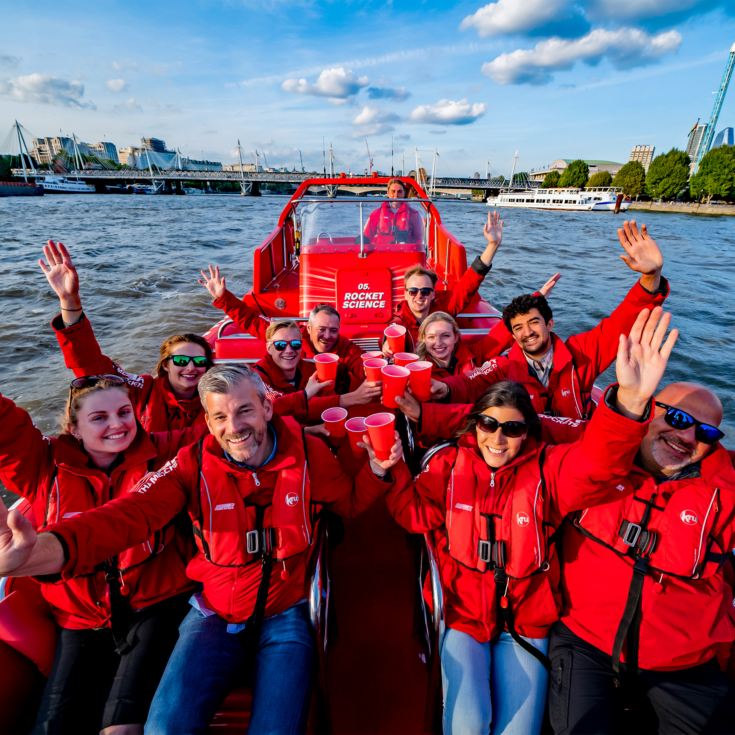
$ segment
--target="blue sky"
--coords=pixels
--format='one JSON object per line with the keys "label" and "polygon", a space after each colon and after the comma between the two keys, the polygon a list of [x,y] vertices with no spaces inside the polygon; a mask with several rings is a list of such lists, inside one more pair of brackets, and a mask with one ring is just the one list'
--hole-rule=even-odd
{"label": "blue sky", "polygon": [[[62,2],[0,2],[0,146],[7,147],[7,133],[16,117],[34,136],[75,133],[85,141],[111,140],[120,147],[137,144],[141,136],[159,137],[186,155],[233,162],[238,137],[249,161],[255,149],[265,152],[271,165],[299,166],[299,150],[307,167],[321,169],[323,140],[333,145],[338,170],[362,171],[367,167],[366,137],[377,168],[390,170],[392,141],[395,168],[414,166],[415,150],[438,150],[437,174],[470,175],[476,171],[509,172],[514,151],[520,151],[519,169],[538,168],[557,158],[592,158],[626,161],[633,144],[653,144],[658,152],[685,147],[688,131],[697,118],[708,119],[730,47],[735,41],[735,1],[726,0],[499,0],[495,2],[402,2],[278,0],[231,0]],[[735,82],[717,124],[735,126]],[[431,166],[431,153],[422,152],[422,164]]]}

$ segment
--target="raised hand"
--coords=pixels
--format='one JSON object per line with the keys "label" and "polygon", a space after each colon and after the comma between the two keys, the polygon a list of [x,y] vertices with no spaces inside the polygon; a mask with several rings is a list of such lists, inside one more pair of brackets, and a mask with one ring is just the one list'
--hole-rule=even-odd
{"label": "raised hand", "polygon": [[6,576],[11,574],[29,560],[36,541],[36,533],[31,522],[18,511],[8,512],[2,500],[0,500],[0,576]]}
{"label": "raised hand", "polygon": [[208,267],[208,273],[204,270],[200,271],[201,278],[198,279],[198,283],[205,287],[210,294],[213,300],[219,298],[225,293],[226,287],[226,278],[220,274],[219,266],[214,266],[210,264]]}
{"label": "raised hand", "polygon": [[362,446],[367,450],[371,469],[376,476],[383,477],[388,471],[388,470],[399,462],[403,456],[403,450],[401,441],[398,432],[394,432],[394,441],[389,458],[386,460],[378,460],[372,447],[368,433],[364,434],[361,442],[358,442],[358,446]]}
{"label": "raised hand", "polygon": [[494,245],[496,248],[499,247],[502,241],[504,223],[497,211],[488,212],[487,220],[483,228],[483,234],[488,243]]}
{"label": "raised hand", "polygon": [[73,311],[81,310],[81,302],[79,292],[79,281],[77,272],[68,250],[63,243],[59,243],[49,240],[43,249],[45,259],[39,259],[38,263],[52,289],[59,298],[61,308]]}
{"label": "raised hand", "polygon": [[617,230],[619,241],[625,252],[619,256],[631,270],[642,274],[642,276],[650,282],[642,284],[650,290],[657,290],[664,260],[663,255],[655,240],[648,233],[646,225],[642,224],[639,231],[636,221],[623,221],[623,226]]}
{"label": "raised hand", "polygon": [[557,272],[551,276],[539,290],[539,293],[545,297],[549,297],[548,296],[561,278],[561,273]]}
{"label": "raised hand", "polygon": [[616,374],[619,385],[617,397],[618,407],[626,415],[637,418],[642,415],[648,402],[655,392],[664,374],[667,363],[678,337],[678,330],[674,329],[665,337],[672,317],[659,306],[650,311],[646,309],[639,314],[628,336],[620,335],[616,364]]}

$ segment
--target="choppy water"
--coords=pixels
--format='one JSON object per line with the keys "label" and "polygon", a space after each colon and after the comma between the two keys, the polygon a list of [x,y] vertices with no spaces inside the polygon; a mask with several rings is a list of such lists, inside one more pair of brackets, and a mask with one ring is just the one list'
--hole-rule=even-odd
{"label": "choppy water", "polygon": [[[273,228],[286,199],[277,195],[254,198],[219,195],[201,197],[71,196],[0,199],[0,308],[5,321],[0,333],[0,358],[3,368],[0,390],[27,408],[43,431],[55,431],[69,379],[49,324],[58,306],[36,262],[46,239],[59,239],[69,246],[79,271],[84,304],[105,351],[132,371],[151,372],[162,338],[179,331],[203,331],[220,317],[197,280],[198,270],[210,262],[222,265],[231,289],[241,294],[251,286],[251,252]],[[556,330],[562,337],[590,328],[616,305],[636,278],[618,258],[621,251],[614,233],[622,218],[607,214],[505,210],[505,239],[483,288],[484,295],[499,307],[519,293],[537,289],[554,270],[564,273],[552,296]],[[665,273],[673,285],[669,305],[681,334],[665,380],[696,379],[712,387],[722,397],[726,410],[727,445],[735,448],[735,387],[732,379],[735,362],[735,292],[732,287],[735,250],[735,222],[732,218],[646,213],[643,219],[666,253]],[[481,228],[487,209],[483,204],[449,201],[438,203],[444,222],[467,246],[472,258],[484,244]]]}

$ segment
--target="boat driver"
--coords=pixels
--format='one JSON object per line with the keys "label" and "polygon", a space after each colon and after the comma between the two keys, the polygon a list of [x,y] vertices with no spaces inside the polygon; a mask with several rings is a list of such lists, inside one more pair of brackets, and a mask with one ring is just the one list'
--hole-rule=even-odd
{"label": "boat driver", "polygon": [[423,222],[419,213],[403,200],[407,197],[406,185],[399,178],[393,178],[388,182],[386,194],[389,200],[383,203],[371,213],[363,231],[364,241],[376,244],[407,243],[423,243]]}

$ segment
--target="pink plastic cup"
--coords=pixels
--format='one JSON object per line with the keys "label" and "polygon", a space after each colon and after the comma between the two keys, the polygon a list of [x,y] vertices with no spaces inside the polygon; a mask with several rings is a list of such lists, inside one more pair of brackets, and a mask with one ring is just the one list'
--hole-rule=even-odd
{"label": "pink plastic cup", "polygon": [[357,442],[362,441],[362,437],[366,433],[365,418],[361,417],[355,417],[348,419],[345,423],[345,428],[349,441],[351,449],[355,455],[359,455],[364,450],[357,446]]}
{"label": "pink plastic cup", "polygon": [[411,391],[415,398],[421,401],[428,401],[431,397],[431,376],[433,364],[428,361],[415,361],[406,366],[410,373],[409,378],[409,383]]}
{"label": "pink plastic cup", "polygon": [[406,329],[403,325],[393,324],[387,327],[384,331],[384,335],[388,342],[391,352],[395,353],[403,350],[405,345],[405,339]]}
{"label": "pink plastic cup", "polygon": [[314,360],[316,367],[317,378],[320,382],[331,381],[336,379],[339,356],[332,353],[319,353],[314,356]]}
{"label": "pink plastic cup", "polygon": [[419,360],[419,356],[415,353],[403,352],[398,352],[393,355],[394,364],[398,366],[406,366],[411,363]]}
{"label": "pink plastic cup", "polygon": [[383,353],[377,349],[373,351],[367,351],[362,353],[361,356],[362,361],[364,362],[369,359],[379,358],[383,358]]}
{"label": "pink plastic cup", "polygon": [[364,361],[363,364],[365,371],[366,379],[371,382],[380,382],[382,379],[381,369],[387,366],[387,360],[380,358],[371,358]]}
{"label": "pink plastic cup", "polygon": [[382,412],[371,415],[365,419],[365,425],[374,451],[378,460],[387,460],[390,456],[391,449],[395,440],[394,431],[395,419],[394,415],[386,412]]}
{"label": "pink plastic cup", "polygon": [[348,414],[347,410],[341,407],[334,407],[324,410],[321,415],[321,418],[329,432],[331,438],[336,439],[344,437],[346,433],[345,424]]}
{"label": "pink plastic cup", "polygon": [[410,372],[406,367],[394,365],[389,365],[381,369],[383,383],[382,398],[382,404],[388,408],[397,408],[396,397],[404,395]]}

